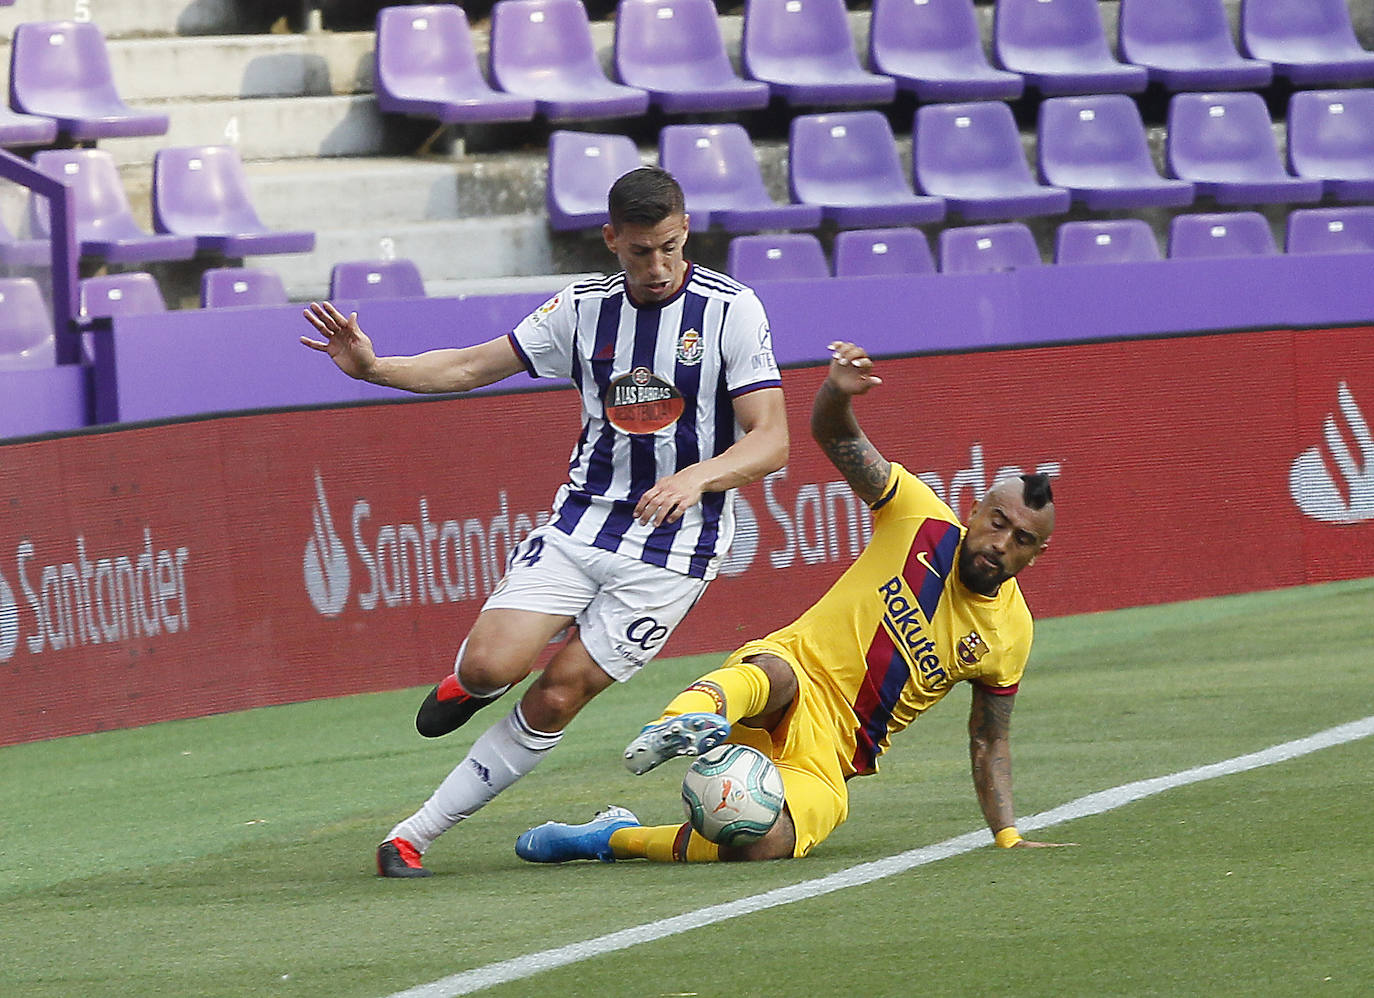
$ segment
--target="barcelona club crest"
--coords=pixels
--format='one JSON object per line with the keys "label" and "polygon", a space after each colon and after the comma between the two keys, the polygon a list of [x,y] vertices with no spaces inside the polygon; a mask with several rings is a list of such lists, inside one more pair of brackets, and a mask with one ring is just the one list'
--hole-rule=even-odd
{"label": "barcelona club crest", "polygon": [[973,631],[959,640],[957,644],[957,656],[962,664],[968,666],[976,666],[987,653],[989,649],[977,631]]}
{"label": "barcelona club crest", "polygon": [[685,405],[682,395],[674,386],[645,367],[637,367],[628,374],[615,378],[608,387],[603,401],[607,420],[617,429],[628,434],[650,434],[673,425],[683,413]]}
{"label": "barcelona club crest", "polygon": [[701,333],[694,327],[681,332],[678,342],[676,354],[679,363],[689,366],[694,366],[700,363],[704,352],[704,347]]}

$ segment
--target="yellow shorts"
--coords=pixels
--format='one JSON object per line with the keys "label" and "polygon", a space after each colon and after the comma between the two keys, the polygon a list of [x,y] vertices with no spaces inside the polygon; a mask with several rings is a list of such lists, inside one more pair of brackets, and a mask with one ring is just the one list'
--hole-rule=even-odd
{"label": "yellow shorts", "polygon": [[734,724],[728,740],[755,748],[770,757],[783,777],[786,804],[796,829],[795,858],[804,856],[847,819],[848,795],[836,748],[835,722],[832,713],[825,710],[817,689],[797,663],[795,653],[785,646],[765,639],[748,642],[729,657],[722,667],[728,667],[760,653],[775,655],[788,663],[797,677],[799,693],[792,709],[773,732]]}

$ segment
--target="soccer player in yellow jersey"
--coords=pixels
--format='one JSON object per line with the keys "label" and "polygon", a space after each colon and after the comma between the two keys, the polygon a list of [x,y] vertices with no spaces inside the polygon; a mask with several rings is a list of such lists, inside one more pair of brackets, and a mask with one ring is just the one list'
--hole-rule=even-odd
{"label": "soccer player in yellow jersey", "polygon": [[640,774],[676,756],[697,755],[726,740],[756,747],[772,759],[783,777],[786,804],[779,819],[764,837],[745,846],[718,847],[687,825],[644,826],[625,808],[611,808],[583,826],[549,822],[521,835],[516,853],[529,861],[558,862],[573,859],[691,861],[770,859],[805,855],[848,817],[847,779],[872,774],[891,738],[946,695],[957,681],[973,686],[969,726],[973,781],[981,808],[998,847],[1051,846],[1023,839],[1014,825],[1009,737],[1010,713],[1031,645],[1033,621],[1014,577],[1046,550],[1054,524],[1053,494],[1046,475],[1025,475],[997,483],[974,507],[965,529],[948,506],[907,469],[884,458],[859,428],[850,401],[881,383],[864,349],[839,341],[812,410],[812,435],[874,515],[874,535],[863,553],[822,598],[793,623],[734,652],[720,668],[687,687],[626,748],[626,766]]}

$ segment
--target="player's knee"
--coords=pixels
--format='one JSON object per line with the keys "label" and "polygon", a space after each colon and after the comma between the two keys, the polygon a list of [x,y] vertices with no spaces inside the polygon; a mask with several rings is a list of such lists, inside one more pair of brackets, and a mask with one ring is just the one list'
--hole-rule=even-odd
{"label": "player's knee", "polygon": [[514,663],[498,644],[472,636],[464,643],[455,670],[457,676],[464,689],[478,695],[483,695],[517,682],[524,677],[519,663]]}
{"label": "player's knee", "polygon": [[556,731],[564,728],[594,695],[596,691],[575,683],[551,681],[546,670],[526,692],[521,702],[522,710],[528,722],[541,731]]}

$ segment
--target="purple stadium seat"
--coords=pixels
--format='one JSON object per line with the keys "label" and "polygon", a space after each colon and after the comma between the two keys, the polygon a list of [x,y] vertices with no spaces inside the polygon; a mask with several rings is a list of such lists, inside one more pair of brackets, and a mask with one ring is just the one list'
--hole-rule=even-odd
{"label": "purple stadium seat", "polygon": [[1060,264],[1086,264],[1151,261],[1161,259],[1161,252],[1153,230],[1147,222],[1138,218],[1105,220],[1078,220],[1062,223],[1056,231],[1055,248],[1055,263]]}
{"label": "purple stadium seat", "polygon": [[939,237],[940,273],[982,273],[1011,270],[1016,268],[1042,265],[1042,260],[1033,235],[1026,224],[1019,222],[1005,222],[993,224],[942,229]]}
{"label": "purple stadium seat", "polygon": [[585,120],[641,115],[649,106],[649,95],[643,90],[614,83],[607,78],[596,55],[587,12],[580,0],[499,0],[492,8],[490,39],[490,66],[493,83],[501,90],[536,100],[536,110],[551,121]]}
{"label": "purple stadium seat", "polygon": [[896,84],[892,78],[866,72],[859,64],[843,0],[747,0],[743,20],[741,58],[746,76],[764,82],[790,105],[825,106],[890,103],[896,95]]}
{"label": "purple stadium seat", "polygon": [[58,122],[52,118],[36,115],[26,114],[14,111],[7,106],[0,106],[0,147],[15,148],[51,145],[57,137],[59,130]]}
{"label": "purple stadium seat", "polygon": [[435,4],[429,5],[384,7],[377,12],[374,54],[374,79],[378,106],[384,111],[431,119],[446,124],[459,124],[530,120],[535,114],[535,100],[494,90],[486,81],[479,65],[466,12],[457,4]]}
{"label": "purple stadium seat", "polygon": [[727,252],[727,272],[740,281],[751,284],[759,281],[789,279],[815,279],[828,278],[830,274],[823,250],[817,237],[809,233],[739,235],[731,240]]}
{"label": "purple stadium seat", "polygon": [[412,260],[398,258],[390,260],[374,260],[346,261],[335,264],[331,271],[329,296],[331,300],[381,298],[426,297],[422,276]]}
{"label": "purple stadium seat", "polygon": [[0,218],[0,266],[11,267],[41,267],[50,265],[51,257],[51,245],[48,239],[18,239]]}
{"label": "purple stadium seat", "polygon": [[1277,254],[1279,250],[1268,222],[1262,214],[1252,211],[1227,213],[1182,214],[1174,216],[1170,223],[1168,253],[1169,258],[1192,258],[1225,257]]}
{"label": "purple stadium seat", "polygon": [[842,231],[836,234],[834,242],[834,270],[837,277],[935,273],[936,268],[929,243],[924,233],[917,228],[886,228]]}
{"label": "purple stadium seat", "polygon": [[1045,99],[1040,105],[1037,134],[1037,156],[1039,175],[1045,183],[1068,189],[1073,199],[1091,210],[1109,210],[1153,206],[1179,206],[1191,204],[1196,196],[1191,182],[1161,177],[1154,166],[1143,121],[1135,100],[1125,94],[1107,94],[1099,96],[1070,96]]}
{"label": "purple stadium seat", "polygon": [[940,221],[947,210],[941,198],[916,195],[902,170],[894,136],[885,115],[875,110],[797,116],[791,121],[788,164],[790,194],[795,202],[822,206],[823,217],[843,228],[917,224]]}
{"label": "purple stadium seat", "polygon": [[139,271],[87,278],[81,281],[79,290],[80,314],[86,318],[106,318],[118,315],[147,314],[167,311],[165,301],[155,279],[150,274]]}
{"label": "purple stadium seat", "polygon": [[1110,51],[1097,0],[998,0],[995,10],[993,48],[999,65],[1023,76],[1027,85],[1035,87],[1042,95],[1133,93],[1145,90],[1149,75],[1143,67],[1119,63]]}
{"label": "purple stadium seat", "polygon": [[1064,213],[1072,202],[1067,189],[1037,184],[1032,175],[1010,107],[1001,101],[972,103],[923,106],[917,109],[913,131],[913,169],[916,185],[927,194],[943,197],[951,210],[967,220],[1007,219]]}
{"label": "purple stadium seat", "polygon": [[0,370],[20,370],[51,367],[56,364],[55,340],[52,327],[52,316],[44,302],[37,282],[32,277],[0,278]]}
{"label": "purple stadium seat", "polygon": [[309,231],[275,230],[262,223],[252,203],[246,174],[237,150],[228,146],[199,146],[161,149],[154,156],[152,198],[155,231],[194,237],[198,252],[219,254],[227,257],[306,252],[314,248],[315,234]]}
{"label": "purple stadium seat", "polygon": [[684,191],[688,210],[694,220],[699,218],[730,232],[770,229],[815,228],[821,224],[822,209],[817,205],[775,203],[766,189],[750,138],[740,124],[729,123],[717,125],[670,125],[660,131],[659,148],[660,164],[677,178]]}
{"label": "purple stadium seat", "polygon": [[1264,99],[1256,92],[1180,93],[1171,97],[1167,121],[1166,158],[1170,175],[1194,182],[1198,194],[1212,196],[1220,204],[1305,203],[1321,199],[1323,182],[1295,177],[1285,171]]}
{"label": "purple stadium seat", "polygon": [[1287,114],[1287,157],[1290,171],[1299,177],[1322,180],[1325,195],[1339,201],[1374,200],[1374,89],[1299,91],[1290,98]]}
{"label": "purple stadium seat", "polygon": [[1286,225],[1285,247],[1288,253],[1374,252],[1374,205],[1296,209],[1289,213]]}
{"label": "purple stadium seat", "polygon": [[282,279],[275,271],[259,268],[209,268],[202,273],[201,284],[201,308],[210,308],[249,306],[267,306],[287,304],[289,300]]}
{"label": "purple stadium seat", "polygon": [[[110,263],[146,262],[189,259],[195,254],[195,237],[146,233],[136,222],[114,161],[108,152],[95,149],[44,150],[34,155],[34,165],[50,176],[63,180],[73,189],[76,236],[81,256],[101,258]],[[48,208],[44,198],[30,197],[29,226],[34,234],[47,239],[51,234]]]}
{"label": "purple stadium seat", "polygon": [[746,110],[766,107],[771,96],[768,84],[738,77],[726,53],[713,0],[621,0],[615,21],[614,62],[619,81],[649,92],[651,103],[666,113]]}
{"label": "purple stadium seat", "polygon": [[1346,0],[1241,0],[1241,49],[1247,56],[1271,62],[1276,76],[1287,78],[1294,86],[1345,85],[1374,81],[1374,54],[1362,48],[1356,37]]}
{"label": "purple stadium seat", "polygon": [[1120,0],[1118,33],[1120,53],[1126,61],[1148,68],[1150,81],[1170,91],[1256,89],[1266,86],[1272,81],[1273,68],[1268,62],[1246,59],[1239,54],[1233,41],[1223,0]]}
{"label": "purple stadium seat", "polygon": [[[550,135],[548,146],[548,173],[546,187],[546,201],[551,228],[562,231],[601,226],[609,221],[607,210],[607,195],[614,182],[626,173],[643,165],[638,149],[629,136],[557,130]],[[709,224],[710,218],[697,215],[692,220],[694,225],[703,231]]]}
{"label": "purple stadium seat", "polygon": [[78,142],[106,138],[165,134],[169,126],[169,115],[131,108],[120,98],[114,83],[104,36],[93,22],[21,22],[13,32],[10,73],[10,105],[17,111],[54,118],[63,134]]}
{"label": "purple stadium seat", "polygon": [[1024,82],[1020,75],[992,67],[983,46],[973,0],[927,0],[922,4],[907,0],[874,0],[869,35],[869,62],[874,71],[894,78],[899,90],[908,91],[920,102],[959,101],[1018,98],[1023,92]]}

